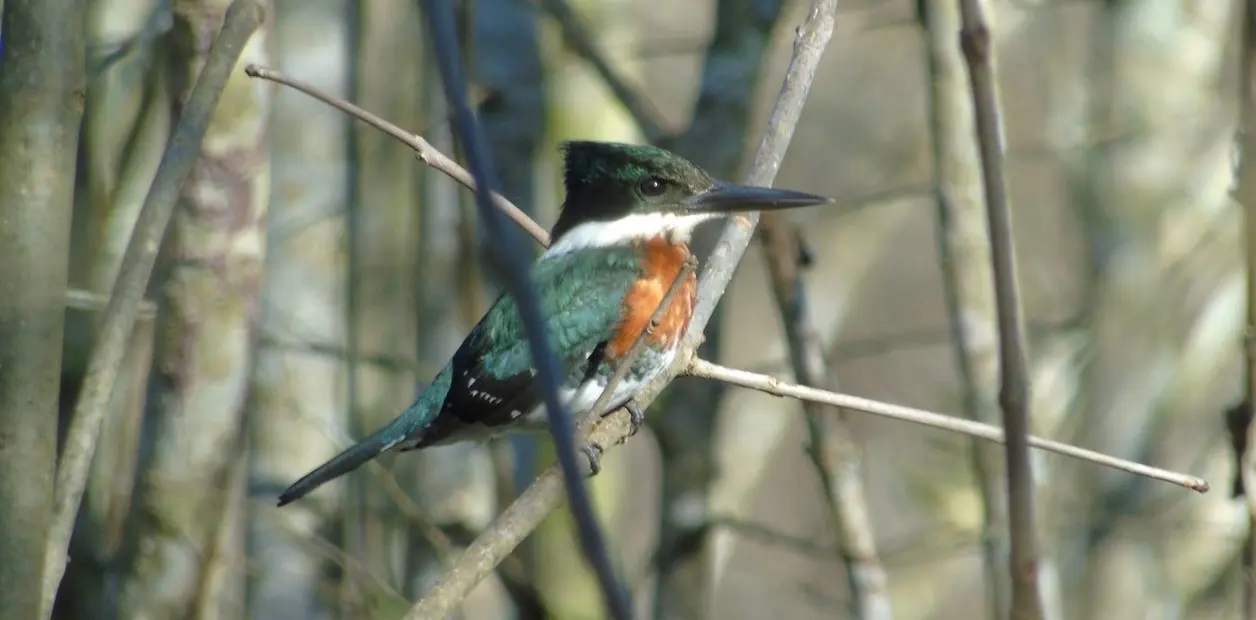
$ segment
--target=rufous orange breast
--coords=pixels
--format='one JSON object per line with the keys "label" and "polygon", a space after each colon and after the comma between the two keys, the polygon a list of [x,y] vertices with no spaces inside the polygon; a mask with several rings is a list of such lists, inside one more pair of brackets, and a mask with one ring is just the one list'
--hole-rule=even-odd
{"label": "rufous orange breast", "polygon": [[[607,346],[606,355],[609,360],[619,359],[629,351],[640,334],[647,328],[659,305],[667,294],[673,282],[690,256],[688,244],[671,242],[659,235],[637,246],[642,254],[643,274],[630,288],[623,302],[622,319]],[[647,336],[645,344],[655,350],[668,350],[678,345],[686,330],[692,316],[697,296],[697,278],[691,271],[686,276],[655,329]]]}

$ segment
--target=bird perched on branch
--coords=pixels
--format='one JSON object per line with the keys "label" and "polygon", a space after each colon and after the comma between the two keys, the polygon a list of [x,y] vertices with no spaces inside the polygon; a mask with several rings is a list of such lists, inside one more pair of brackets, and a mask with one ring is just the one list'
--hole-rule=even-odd
{"label": "bird perched on branch", "polygon": [[[630,401],[637,392],[669,366],[688,327],[697,296],[697,280],[690,269],[653,331],[644,331],[691,254],[687,243],[696,225],[728,213],[808,206],[831,202],[824,197],[786,190],[745,186],[715,180],[701,168],[670,152],[656,147],[583,141],[564,144],[566,200],[552,232],[552,244],[530,269],[549,335],[566,375],[559,397],[574,416],[581,414],[599,399],[618,363],[644,332],[644,346],[614,390],[605,413],[628,406],[634,431],[644,420],[643,412]],[[508,430],[535,430],[547,427],[531,353],[514,297],[500,296],[417,400],[392,422],[292,484],[278,499],[281,507],[389,450],[403,451],[487,437]],[[598,468],[596,448],[587,444],[584,450],[595,473]]]}

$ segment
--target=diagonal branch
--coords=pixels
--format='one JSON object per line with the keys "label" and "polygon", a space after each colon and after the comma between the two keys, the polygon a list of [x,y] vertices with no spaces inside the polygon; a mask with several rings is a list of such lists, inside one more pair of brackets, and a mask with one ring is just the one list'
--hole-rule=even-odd
{"label": "diagonal branch", "polygon": [[461,65],[454,14],[451,4],[438,0],[426,0],[424,11],[446,97],[454,113],[455,124],[476,183],[476,202],[480,218],[495,251],[491,256],[504,278],[507,289],[515,301],[532,356],[548,422],[572,515],[578,530],[580,545],[596,575],[611,616],[617,620],[630,620],[632,601],[615,576],[604,538],[595,515],[576,460],[575,431],[569,414],[559,396],[563,372],[548,335],[538,293],[528,272],[529,254],[513,230],[506,226],[501,213],[493,204],[492,189],[497,184],[480,129],[466,98],[466,82],[461,73]]}
{"label": "diagonal branch", "polygon": [[[329,95],[302,81],[288,77],[275,70],[257,65],[250,65],[245,68],[247,76],[268,80],[297,90],[313,98],[343,111],[351,116],[372,126],[411,148],[420,160],[450,177],[467,188],[475,191],[476,185],[473,175],[448,156],[442,153],[420,136],[406,131],[374,114],[346,101]],[[549,234],[525,213],[502,195],[494,191],[491,195],[492,204],[543,246],[548,246]]]}
{"label": "diagonal branch", "polygon": [[1010,548],[1010,572],[1012,580],[1011,617],[1020,620],[1034,620],[1043,618],[1042,600],[1038,585],[1038,555],[1033,506],[1033,481],[1027,437],[1029,430],[1029,381],[1023,337],[1023,320],[1018,291],[1011,218],[1004,175],[999,106],[991,57],[992,39],[984,17],[980,0],[959,0],[961,15],[961,44],[968,67],[974,109],[973,113],[981,157],[999,332],[1000,403],[1007,442],[1005,450]]}
{"label": "diagonal branch", "polygon": [[[958,417],[784,382],[772,376],[727,367],[694,357],[685,371],[689,375],[714,380],[779,396],[819,403],[872,414],[998,443],[1006,443],[1003,430],[995,426]],[[1028,446],[1180,486],[1204,494],[1210,489],[1208,482],[1200,478],[1145,465],[1055,441],[1034,436],[1027,436]]]}
{"label": "diagonal branch", "polygon": [[235,0],[226,10],[222,28],[211,46],[208,57],[172,134],[138,218],[119,271],[108,306],[102,317],[99,332],[58,464],[54,498],[54,513],[48,542],[43,589],[43,618],[51,614],[53,601],[66,567],[68,546],[104,415],[108,407],[141,301],[152,272],[157,253],[183,186],[199,156],[200,144],[229,75],[246,43],[263,18],[262,8],[252,0]]}
{"label": "diagonal branch", "polygon": [[612,67],[591,36],[587,28],[566,0],[538,0],[542,6],[559,24],[563,37],[574,52],[588,62],[611,91],[629,113],[648,141],[655,143],[670,134],[659,119],[660,115],[654,105],[635,88],[626,83]]}
{"label": "diagonal branch", "polygon": [[[974,135],[972,101],[959,42],[955,35],[960,23],[959,8],[953,0],[924,0],[918,4],[920,20],[925,32],[929,85],[929,109],[937,238],[952,347],[966,415],[980,422],[995,424],[999,421],[997,315],[992,278],[989,236],[981,185],[980,156]],[[1004,456],[998,447],[973,443],[970,448],[970,461],[982,501],[982,560],[991,617],[1004,617],[1010,609],[1010,582],[1004,566],[1008,552],[1007,513],[1001,469]]]}
{"label": "diagonal branch", "polygon": [[[445,616],[563,500],[561,475],[556,468],[550,468],[540,475],[456,561],[449,566],[429,595],[417,603],[405,617],[409,620]],[[799,117],[817,67],[833,30],[836,0],[816,0],[804,24],[799,28],[787,75],[749,179],[753,183],[770,182],[774,177]],[[643,408],[648,407],[685,364],[698,342],[716,304],[723,293],[753,234],[758,214],[728,219],[716,248],[703,271],[698,302],[682,350],[670,369],[637,394],[636,401]],[[609,447],[625,439],[630,431],[626,412],[622,408],[603,419],[588,437],[589,442]]]}

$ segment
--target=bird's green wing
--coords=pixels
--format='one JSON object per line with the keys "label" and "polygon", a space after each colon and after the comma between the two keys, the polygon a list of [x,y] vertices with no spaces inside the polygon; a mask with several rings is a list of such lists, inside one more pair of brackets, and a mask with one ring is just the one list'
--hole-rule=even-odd
{"label": "bird's green wing", "polygon": [[[455,353],[449,369],[450,385],[439,414],[425,434],[424,444],[438,442],[459,423],[492,426],[507,424],[539,405],[540,396],[536,389],[533,359],[515,299],[504,294],[494,304]],[[589,370],[590,357],[611,337],[618,323],[625,295],[641,273],[641,266],[631,247],[587,253],[573,253],[539,261],[532,269],[532,279],[541,300],[541,308],[552,347],[562,365],[567,385],[577,385]]]}

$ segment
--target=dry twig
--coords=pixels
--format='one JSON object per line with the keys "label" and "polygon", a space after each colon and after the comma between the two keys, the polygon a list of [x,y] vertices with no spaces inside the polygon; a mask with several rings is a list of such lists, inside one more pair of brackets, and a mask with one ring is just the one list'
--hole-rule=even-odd
{"label": "dry twig", "polygon": [[[917,424],[998,443],[1004,443],[1004,433],[1000,428],[962,418],[789,383],[770,376],[727,367],[704,360],[695,358],[685,372],[690,375],[723,382],[779,396],[820,403]],[[1028,446],[1071,457],[1179,486],[1201,493],[1209,491],[1209,484],[1200,478],[1145,465],[1095,452],[1063,443],[1028,435]]]}
{"label": "dry twig", "polygon": [[254,0],[235,0],[226,10],[223,24],[171,137],[144,203],[125,253],[107,309],[101,319],[99,336],[90,359],[57,470],[53,520],[48,541],[43,592],[43,617],[50,616],[55,595],[65,570],[68,546],[100,430],[153,266],[182,187],[198,158],[200,143],[228,76],[250,36],[262,21],[263,11]]}
{"label": "dry twig", "polygon": [[[959,6],[952,0],[922,0],[918,5],[925,34],[931,98],[929,102],[938,238],[952,346],[963,395],[965,414],[980,423],[999,424],[997,394],[999,377],[998,328],[985,204],[982,196],[980,158],[973,128],[973,107],[964,62],[955,34],[960,24]],[[1010,609],[1010,584],[1004,564],[1008,555],[1007,513],[1001,469],[1004,456],[998,447],[974,442],[970,448],[970,459],[982,500],[982,559],[991,617],[1005,617]]]}
{"label": "dry twig", "polygon": [[1034,485],[1029,452],[1029,380],[1023,336],[1023,323],[1018,290],[1011,217],[1004,177],[999,105],[996,92],[992,59],[992,38],[979,0],[960,0],[961,44],[968,67],[972,91],[974,120],[981,157],[983,186],[985,195],[999,332],[1000,403],[1006,437],[1005,451],[1010,543],[1010,572],[1012,580],[1011,617],[1020,620],[1035,620],[1043,617],[1042,601],[1038,586],[1038,556],[1033,506]]}
{"label": "dry twig", "polygon": [[[256,65],[248,65],[244,72],[251,77],[263,79],[287,86],[343,111],[352,117],[367,123],[411,148],[421,161],[455,180],[473,192],[476,188],[475,178],[469,172],[452,159],[435,148],[422,137],[408,132],[370,112],[344,100],[331,96],[304,82],[284,75],[276,70]],[[542,245],[549,246],[549,234],[525,213],[498,192],[491,192],[492,204]]]}

